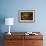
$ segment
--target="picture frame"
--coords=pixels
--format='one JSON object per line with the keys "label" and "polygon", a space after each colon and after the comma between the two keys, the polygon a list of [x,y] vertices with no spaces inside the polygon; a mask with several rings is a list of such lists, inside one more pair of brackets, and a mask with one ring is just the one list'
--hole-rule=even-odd
{"label": "picture frame", "polygon": [[31,23],[35,22],[35,10],[19,10],[19,17],[18,15],[19,19],[18,17],[19,22],[23,22],[26,23],[31,22]]}

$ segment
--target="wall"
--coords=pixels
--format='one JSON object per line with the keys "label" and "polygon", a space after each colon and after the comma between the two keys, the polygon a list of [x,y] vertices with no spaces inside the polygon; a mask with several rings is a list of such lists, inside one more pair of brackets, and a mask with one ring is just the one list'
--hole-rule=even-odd
{"label": "wall", "polygon": [[[7,17],[13,17],[15,19],[15,23],[13,27],[12,25],[11,31],[38,31],[45,32],[46,30],[46,9],[45,4],[46,6],[46,1],[44,0],[1,0],[1,15],[0,16]],[[33,9],[34,10],[35,8],[35,23],[19,23],[18,20],[18,11],[20,10],[24,10],[24,9],[28,10],[32,10]],[[7,29],[9,28],[5,25],[3,25],[1,30],[3,31],[1,32],[9,31]]]}

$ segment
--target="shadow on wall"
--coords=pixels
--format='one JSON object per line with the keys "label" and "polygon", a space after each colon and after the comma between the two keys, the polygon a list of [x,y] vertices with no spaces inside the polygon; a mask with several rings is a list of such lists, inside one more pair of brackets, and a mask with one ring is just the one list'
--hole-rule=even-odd
{"label": "shadow on wall", "polygon": [[0,16],[0,46],[3,46],[3,34],[5,33],[2,33],[2,26],[4,25],[5,21],[5,17],[4,16]]}

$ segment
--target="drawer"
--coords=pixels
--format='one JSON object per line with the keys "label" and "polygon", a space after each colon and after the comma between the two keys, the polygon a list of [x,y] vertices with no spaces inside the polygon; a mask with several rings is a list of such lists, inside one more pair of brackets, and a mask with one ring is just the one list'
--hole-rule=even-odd
{"label": "drawer", "polygon": [[15,46],[16,42],[15,40],[5,40],[4,43],[5,44],[11,45],[14,44]]}
{"label": "drawer", "polygon": [[43,41],[41,40],[25,40],[24,42],[24,46],[43,46]]}
{"label": "drawer", "polygon": [[38,40],[43,40],[43,36],[39,35],[38,36],[36,35],[31,36],[29,35],[25,35],[25,40],[28,39],[26,40],[32,39],[36,39],[34,40],[40,39]]}
{"label": "drawer", "polygon": [[4,36],[4,40],[5,39],[15,40],[13,39],[17,40],[21,40],[25,38],[24,37],[23,35],[14,35],[16,36],[11,35],[8,35]]}
{"label": "drawer", "polygon": [[32,46],[43,46],[43,40],[35,40],[33,41],[32,42]]}
{"label": "drawer", "polygon": [[23,46],[23,40],[5,40],[4,42],[4,46]]}
{"label": "drawer", "polygon": [[16,41],[14,40],[5,40],[4,42],[4,46],[15,46],[16,45]]}

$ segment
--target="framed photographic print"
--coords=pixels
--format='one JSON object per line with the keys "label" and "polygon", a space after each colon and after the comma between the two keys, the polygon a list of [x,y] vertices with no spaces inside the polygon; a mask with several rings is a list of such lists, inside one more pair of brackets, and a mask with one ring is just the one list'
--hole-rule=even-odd
{"label": "framed photographic print", "polygon": [[35,20],[35,10],[20,10],[19,13],[19,22],[34,22]]}

